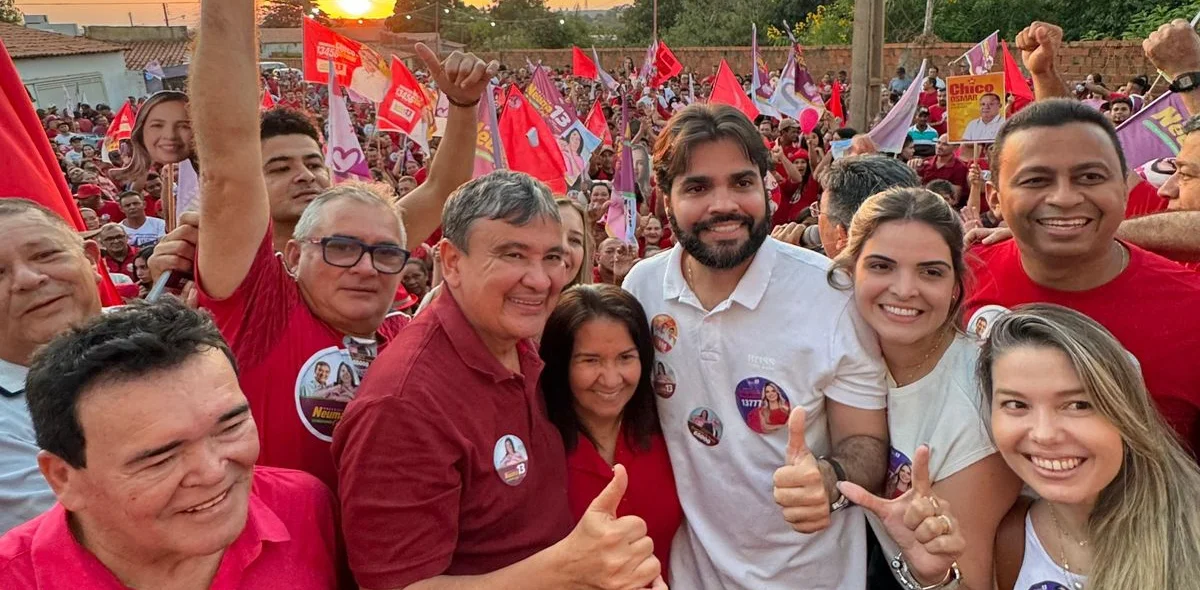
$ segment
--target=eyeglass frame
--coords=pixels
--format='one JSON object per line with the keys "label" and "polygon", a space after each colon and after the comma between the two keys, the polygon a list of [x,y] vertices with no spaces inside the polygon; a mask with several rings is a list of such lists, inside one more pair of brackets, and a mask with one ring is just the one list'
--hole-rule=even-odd
{"label": "eyeglass frame", "polygon": [[[328,236],[320,238],[306,238],[298,241],[302,243],[312,244],[321,246],[322,259],[325,263],[338,268],[352,268],[358,264],[364,255],[370,254],[372,267],[379,273],[391,275],[400,274],[407,263],[411,258],[411,252],[404,248],[393,244],[386,244],[370,245],[356,238],[345,236]],[[327,250],[327,244],[335,239],[352,243],[359,245],[360,253],[353,263],[347,265],[335,264],[328,259]],[[404,259],[399,269],[393,272],[380,269],[377,264],[374,255],[374,251],[385,248],[393,248],[403,253]]]}

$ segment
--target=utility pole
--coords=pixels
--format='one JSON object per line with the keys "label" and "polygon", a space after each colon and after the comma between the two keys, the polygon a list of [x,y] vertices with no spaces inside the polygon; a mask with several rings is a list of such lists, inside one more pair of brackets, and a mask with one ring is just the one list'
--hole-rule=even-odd
{"label": "utility pole", "polygon": [[657,40],[658,9],[658,0],[653,0],[653,21],[652,36],[652,40]]}
{"label": "utility pole", "polygon": [[441,11],[438,0],[434,0],[434,5],[435,47],[435,52],[440,58],[441,52],[440,21],[440,15]]}
{"label": "utility pole", "polygon": [[926,0],[926,4],[923,28],[923,36],[927,37],[932,34],[933,18],[934,0]]}
{"label": "utility pole", "polygon": [[163,2],[162,5],[165,26],[170,27],[170,24],[168,10],[168,6],[166,2]]}
{"label": "utility pole", "polygon": [[133,15],[132,17],[132,12],[128,12],[128,16],[130,25],[131,27],[134,26]]}
{"label": "utility pole", "polygon": [[877,109],[883,70],[882,58],[884,33],[885,0],[855,0],[852,46],[851,97],[847,123],[853,128],[865,131],[868,123]]}

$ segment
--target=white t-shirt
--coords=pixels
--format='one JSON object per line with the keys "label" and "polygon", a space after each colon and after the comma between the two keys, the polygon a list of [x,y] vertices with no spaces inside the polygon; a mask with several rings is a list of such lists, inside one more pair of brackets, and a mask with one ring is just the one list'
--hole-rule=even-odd
{"label": "white t-shirt", "polygon": [[129,239],[129,243],[134,246],[140,248],[145,245],[150,244],[155,242],[164,236],[166,232],[166,224],[164,220],[156,217],[148,216],[140,228],[135,229],[126,224],[127,220],[121,222],[121,225],[124,229]]}
{"label": "white t-shirt", "polygon": [[1004,117],[997,115],[991,122],[985,123],[979,118],[974,119],[969,122],[963,135],[962,141],[984,141],[988,142],[993,141],[999,132],[1005,121]]}
{"label": "white t-shirt", "polygon": [[[722,588],[731,590],[864,589],[866,566],[865,527],[860,507],[851,507],[833,514],[831,527],[814,535],[799,534],[786,522],[773,498],[773,474],[786,460],[788,410],[797,403],[807,410],[807,444],[816,456],[831,452],[825,397],[856,408],[879,410],[886,408],[885,371],[874,335],[860,318],[849,294],[830,287],[826,280],[829,258],[770,238],[761,247],[731,296],[706,312],[681,273],[681,245],[635,265],[623,285],[639,299],[651,321],[656,350],[656,387],[659,414],[686,520],[671,548],[671,587],[687,589]],[[770,388],[785,404],[769,411],[759,407]]]}
{"label": "white t-shirt", "polygon": [[[975,384],[975,371],[980,345],[970,337],[961,335],[956,337],[931,373],[913,383],[897,388],[889,376],[888,415],[891,450],[883,497],[887,499],[899,497],[911,486],[912,460],[918,445],[928,444],[930,448],[930,476],[935,483],[947,478],[996,452],[983,419],[980,394]],[[873,514],[867,512],[867,518],[889,559],[899,552],[899,548],[887,534],[886,530]]]}
{"label": "white t-shirt", "polygon": [[1051,558],[1040,541],[1033,526],[1030,511],[1025,518],[1025,547],[1023,561],[1013,590],[1074,590],[1077,586],[1081,588],[1086,586],[1086,576],[1069,574]]}

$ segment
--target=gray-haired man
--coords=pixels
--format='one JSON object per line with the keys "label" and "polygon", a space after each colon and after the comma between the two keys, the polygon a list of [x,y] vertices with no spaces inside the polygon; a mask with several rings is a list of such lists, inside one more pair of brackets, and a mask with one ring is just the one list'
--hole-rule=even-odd
{"label": "gray-haired man", "polygon": [[854,215],[865,200],[876,193],[895,187],[920,187],[921,183],[915,172],[896,159],[875,155],[850,156],[836,161],[825,172],[820,180],[824,190],[820,198],[818,206],[814,212],[818,218],[821,242],[828,257],[835,258],[847,244],[849,227]]}
{"label": "gray-haired man", "polygon": [[499,171],[464,184],[448,201],[442,218],[445,238],[439,247],[446,290],[394,340],[377,362],[335,432],[333,451],[338,470],[348,557],[359,586],[373,589],[643,588],[658,579],[660,568],[640,518],[614,516],[628,479],[619,466],[609,487],[596,499],[573,531],[566,491],[566,458],[560,435],[544,413],[538,383],[542,365],[531,339],[540,333],[566,280],[561,221],[549,188],[525,174]]}

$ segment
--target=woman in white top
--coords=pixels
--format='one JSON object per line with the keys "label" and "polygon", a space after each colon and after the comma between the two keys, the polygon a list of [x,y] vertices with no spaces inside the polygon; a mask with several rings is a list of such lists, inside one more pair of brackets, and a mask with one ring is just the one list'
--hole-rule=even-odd
{"label": "woman in white top", "polygon": [[[990,589],[993,577],[992,545],[999,523],[1017,498],[1021,484],[996,452],[983,421],[982,401],[974,380],[979,343],[958,331],[964,282],[963,231],[957,215],[938,194],[919,188],[895,188],[873,196],[863,203],[851,222],[848,244],[831,267],[828,281],[837,288],[852,288],[861,317],[876,331],[889,373],[888,419],[891,449],[885,499],[897,498],[912,486],[917,448],[924,443],[931,446],[929,470],[934,494],[952,505],[971,509],[956,511],[967,546],[958,563],[962,578],[958,588]],[[868,511],[868,518],[888,562],[902,549],[878,516]],[[895,588],[887,570],[898,579],[902,578],[891,563],[881,567],[875,557],[871,588]],[[925,586],[939,582],[938,578],[919,581]]]}
{"label": "woman in white top", "polygon": [[1019,502],[1002,523],[996,542],[997,587],[1001,590],[1077,590],[1180,589],[1200,586],[1200,470],[1157,412],[1147,392],[1136,361],[1102,326],[1078,312],[1047,303],[1017,307],[994,321],[979,360],[978,379],[990,409],[992,434],[1002,457],[1040,499]]}

